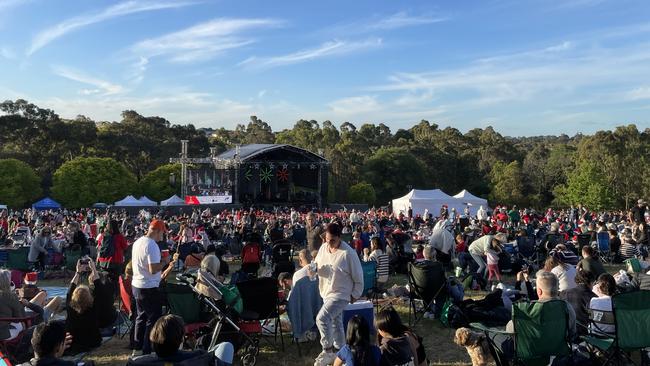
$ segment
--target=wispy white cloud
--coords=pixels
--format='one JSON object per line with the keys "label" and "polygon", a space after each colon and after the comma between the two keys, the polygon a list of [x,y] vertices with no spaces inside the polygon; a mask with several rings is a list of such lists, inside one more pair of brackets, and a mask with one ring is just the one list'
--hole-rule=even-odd
{"label": "wispy white cloud", "polygon": [[650,86],[642,86],[629,91],[629,92],[625,93],[626,98],[632,101],[646,100],[650,100]]}
{"label": "wispy white cloud", "polygon": [[[603,88],[608,88],[615,93],[618,85],[634,82],[640,77],[646,81],[650,72],[650,52],[647,44],[637,44],[613,48],[589,48],[573,49],[571,54],[557,53],[569,48],[566,41],[559,47],[554,46],[537,51],[535,50],[504,56],[480,59],[461,68],[437,71],[409,73],[402,72],[391,75],[386,84],[369,87],[367,91],[394,93],[429,93],[438,97],[444,102],[455,101],[458,107],[478,107],[510,102],[559,100],[567,96],[573,99],[578,95],[592,93]],[[629,94],[618,93],[612,100],[629,99]]]}
{"label": "wispy white cloud", "polygon": [[389,30],[408,27],[427,25],[446,21],[449,18],[430,15],[410,15],[406,12],[402,11],[392,15],[372,21],[369,21],[365,26],[365,30]]}
{"label": "wispy white cloud", "polygon": [[251,57],[239,63],[240,66],[257,69],[263,69],[283,66],[310,61],[321,58],[347,54],[370,49],[377,48],[382,46],[382,38],[374,38],[362,41],[347,41],[337,40],[326,42],[314,48],[306,49],[284,55],[268,57]]}
{"label": "wispy white cloud", "polygon": [[450,20],[450,17],[432,14],[426,14],[412,15],[405,11],[401,11],[390,15],[377,15],[347,23],[336,24],[319,30],[318,33],[331,37],[336,38],[350,37],[352,35],[379,33],[404,28],[432,25],[432,24],[444,22]]}
{"label": "wispy white cloud", "polygon": [[188,28],[155,38],[142,41],[130,47],[134,54],[146,57],[164,56],[173,62],[191,62],[208,60],[225,51],[245,46],[255,42],[254,38],[242,34],[253,29],[277,27],[283,25],[283,21],[272,19],[257,19],[219,18],[195,25]]}
{"label": "wispy white cloud", "polygon": [[375,96],[365,95],[361,96],[356,96],[339,99],[332,102],[328,105],[333,112],[346,115],[366,113],[379,109],[379,104]]}
{"label": "wispy white cloud", "polygon": [[104,9],[98,12],[74,17],[70,18],[40,32],[33,38],[27,53],[29,56],[53,41],[71,32],[76,31],[87,26],[130,14],[166,9],[183,7],[197,3],[195,2],[179,0],[169,0],[167,1],[124,1]]}
{"label": "wispy white cloud", "polygon": [[95,89],[84,89],[80,90],[80,94],[87,95],[102,93],[104,95],[111,95],[121,93],[125,91],[121,85],[117,84],[97,78],[76,70],[61,66],[53,66],[53,72],[57,75],[70,80],[95,87]]}
{"label": "wispy white cloud", "polygon": [[571,8],[580,8],[591,7],[599,5],[606,2],[608,0],[564,0],[560,2],[552,1],[554,8],[559,10]]}

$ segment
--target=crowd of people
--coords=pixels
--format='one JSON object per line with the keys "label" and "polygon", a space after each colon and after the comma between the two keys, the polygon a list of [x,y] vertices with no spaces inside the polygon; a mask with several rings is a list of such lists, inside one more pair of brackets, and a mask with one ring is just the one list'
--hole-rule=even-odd
{"label": "crowd of people", "polygon": [[[245,244],[254,237],[259,241],[259,262],[271,261],[271,243],[290,239],[299,262],[294,273],[281,272],[277,277],[279,287],[290,295],[291,287],[306,277],[317,280],[323,303],[314,319],[323,351],[315,358],[315,365],[424,365],[427,357],[421,337],[403,324],[395,309],[387,308],[376,313],[373,325],[362,317],[352,317],[344,333],[343,309],[361,298],[364,287],[362,264],[388,256],[391,273],[406,273],[409,262],[434,271],[443,282],[452,273],[459,280],[470,277],[468,288],[504,288],[502,273],[507,270],[516,275],[514,286],[519,295],[532,301],[566,300],[574,334],[602,333],[612,334],[613,326],[606,316],[612,312],[611,297],[626,284],[650,290],[650,276],[616,278],[606,271],[601,260],[605,259],[614,263],[636,258],[642,267],[648,255],[650,214],[644,201],[640,200],[630,211],[593,212],[581,206],[560,210],[539,211],[500,206],[489,212],[483,206],[473,215],[468,208],[461,213],[442,207],[437,215],[430,213],[392,212],[388,209],[350,210],[314,212],[291,209],[244,209],[213,212],[208,208],[183,212],[122,211],[89,209],[52,211],[21,210],[0,212],[0,245],[10,247],[19,242],[15,235],[20,232],[29,248],[28,260],[36,271],[46,271],[56,265],[56,258],[71,253],[80,253],[66,298],[48,299],[47,293],[37,291],[25,297],[29,283],[12,290],[11,271],[0,271],[0,318],[25,318],[27,311],[37,314],[31,328],[32,365],[65,365],[54,361],[63,355],[74,355],[97,348],[105,335],[109,336],[117,317],[115,302],[120,282],[130,290],[133,301],[132,363],[151,364],[152,360],[176,362],[205,355],[177,351],[183,339],[183,320],[171,315],[163,316],[165,280],[175,271],[198,269],[224,283],[238,281],[239,271],[231,273],[229,267],[237,258],[246,263]],[[449,286],[436,295],[426,317],[440,318],[448,297],[463,301]],[[25,330],[23,324],[0,322],[0,339],[10,340]],[[210,354],[216,361],[227,365],[234,358],[232,345],[225,343]],[[534,244],[534,252],[527,256],[512,255],[529,238]],[[609,240],[607,254],[598,244],[598,235],[605,232]],[[203,285],[204,294],[218,300],[220,295]],[[607,315],[595,321],[589,317],[595,310]],[[273,272],[255,269],[255,275],[264,276]],[[376,329],[377,340],[372,338],[370,328]],[[56,320],[63,311],[66,315],[64,321]]]}

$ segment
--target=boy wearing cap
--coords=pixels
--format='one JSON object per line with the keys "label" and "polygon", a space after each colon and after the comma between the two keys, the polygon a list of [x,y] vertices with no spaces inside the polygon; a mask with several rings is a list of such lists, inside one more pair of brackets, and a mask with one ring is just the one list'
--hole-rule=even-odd
{"label": "boy wearing cap", "polygon": [[166,229],[164,222],[155,218],[150,225],[147,234],[134,242],[132,250],[132,265],[133,269],[132,290],[136,302],[137,312],[134,337],[135,348],[134,354],[141,350],[143,354],[151,354],[151,346],[149,340],[149,334],[154,324],[162,313],[162,295],[159,291],[159,286],[161,279],[161,272],[163,265],[161,261],[161,252],[156,242],[161,241]]}

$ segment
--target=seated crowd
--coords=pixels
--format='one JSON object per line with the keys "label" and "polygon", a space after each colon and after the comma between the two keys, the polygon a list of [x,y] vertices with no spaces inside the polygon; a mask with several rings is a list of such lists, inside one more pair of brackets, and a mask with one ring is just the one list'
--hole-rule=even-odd
{"label": "seated crowd", "polygon": [[[34,219],[32,211],[24,221],[12,216],[13,226],[32,225],[37,237],[30,243],[29,258],[39,269],[47,268],[55,236],[63,241],[57,250],[81,253],[65,300],[25,286],[13,290],[10,271],[0,271],[0,318],[30,318],[30,322],[0,322],[0,339],[9,341],[26,332],[31,336],[32,365],[69,365],[60,357],[80,355],[101,346],[103,337],[112,337],[118,314],[115,304],[122,288],[132,306],[131,365],[178,364],[200,359],[222,366],[232,363],[237,346],[224,341],[209,352],[180,351],[186,333],[182,317],[162,314],[166,304],[165,289],[173,271],[197,271],[196,292],[223,305],[223,295],[210,284],[236,284],[245,273],[230,273],[228,262],[235,256],[246,262],[246,251],[242,246],[252,232],[261,238],[256,254],[261,265],[273,262],[271,243],[303,236],[296,248],[297,268],[274,274],[287,305],[297,284],[314,280],[323,305],[316,309],[312,319],[320,336],[321,351],[314,365],[425,365],[428,361],[422,339],[402,322],[398,313],[391,306],[377,311],[372,322],[357,316],[351,318],[344,333],[343,313],[347,306],[359,300],[364,292],[363,265],[374,261],[377,271],[384,258],[391,273],[407,274],[415,270],[424,272],[438,287],[424,310],[426,318],[440,319],[449,315],[449,300],[463,310],[496,303],[508,313],[513,301],[535,301],[541,303],[562,299],[566,304],[570,334],[576,343],[582,335],[606,336],[616,334],[612,316],[612,297],[621,290],[650,289],[650,274],[640,273],[623,280],[606,272],[599,241],[603,233],[608,237],[608,258],[615,262],[638,258],[642,263],[647,255],[648,226],[636,216],[612,213],[606,218],[582,210],[548,211],[543,215],[524,210],[499,208],[491,215],[448,212],[444,207],[439,217],[393,214],[383,211],[298,215],[295,210],[283,213],[241,210],[214,215],[209,211],[195,211],[190,215],[152,214],[143,210],[135,218],[125,213],[100,214],[89,210],[76,213],[49,213],[48,219]],[[510,254],[509,244],[518,249],[529,237],[540,246],[534,246],[537,262],[527,255],[523,261]],[[491,290],[484,300],[464,300],[463,291],[471,289]],[[506,264],[516,276],[513,287],[501,276]],[[499,342],[505,355],[513,355],[512,338]],[[490,305],[483,309],[501,319]],[[514,332],[513,324],[505,321],[506,330]],[[65,311],[65,321],[53,320]],[[537,264],[540,269],[532,280],[532,271]],[[272,273],[272,265],[259,271]],[[425,238],[414,245],[414,237]],[[447,279],[455,269],[454,281]]]}

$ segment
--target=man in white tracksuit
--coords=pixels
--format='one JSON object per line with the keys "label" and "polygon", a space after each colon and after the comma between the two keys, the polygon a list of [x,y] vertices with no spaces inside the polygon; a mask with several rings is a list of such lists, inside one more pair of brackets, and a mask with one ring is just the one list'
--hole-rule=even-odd
{"label": "man in white tracksuit", "polygon": [[363,273],[359,257],[354,249],[341,240],[341,227],[334,223],[327,226],[323,245],[320,248],[311,269],[317,271],[319,283],[319,290],[324,302],[316,318],[316,323],[319,330],[321,339],[322,351],[316,359],[314,366],[324,366],[333,363],[336,357],[336,351],[345,345],[345,337],[342,318],[344,310],[349,303],[353,303],[361,296],[364,286]]}

